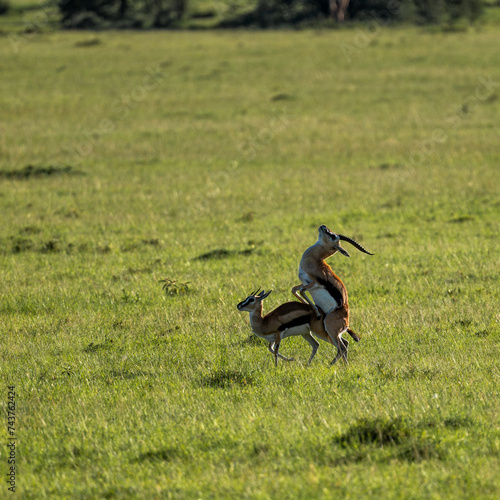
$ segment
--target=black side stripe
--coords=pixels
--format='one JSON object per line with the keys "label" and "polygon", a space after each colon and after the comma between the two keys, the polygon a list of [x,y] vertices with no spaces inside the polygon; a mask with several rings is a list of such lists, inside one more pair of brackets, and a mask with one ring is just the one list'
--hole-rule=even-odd
{"label": "black side stripe", "polygon": [[310,323],[311,319],[311,317],[308,313],[308,315],[300,316],[289,322],[281,325],[278,329],[281,332],[287,329],[302,325],[309,323]]}
{"label": "black side stripe", "polygon": [[334,285],[327,280],[317,277],[317,281],[323,286],[324,286],[330,295],[334,298],[338,305],[338,307],[342,307],[343,305],[343,297],[341,291],[337,289]]}

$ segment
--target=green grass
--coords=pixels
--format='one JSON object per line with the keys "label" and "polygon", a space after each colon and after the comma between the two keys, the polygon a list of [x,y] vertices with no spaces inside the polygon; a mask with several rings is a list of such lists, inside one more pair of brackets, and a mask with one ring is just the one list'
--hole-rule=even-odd
{"label": "green grass", "polygon": [[[370,34],[369,43],[361,49],[357,31],[252,32],[50,33],[33,35],[14,52],[8,42],[0,47],[0,106],[3,118],[0,136],[0,280],[2,409],[7,409],[7,385],[16,386],[17,482],[20,498],[497,498],[500,491],[499,468],[499,173],[500,33],[491,28],[463,33],[425,33],[415,29],[394,28]],[[311,367],[305,366],[311,348],[299,338],[283,342],[281,352],[297,360],[275,368],[265,345],[251,337],[248,315],[237,312],[236,305],[258,286],[275,290],[265,303],[266,311],[291,298],[301,254],[316,238],[321,223],[360,241],[375,257],[352,250],[350,260],[336,254],[329,262],[350,291],[351,327],[363,337],[359,344],[351,343],[350,365],[329,366],[334,350],[323,342]],[[0,471],[8,472],[3,448]],[[7,416],[1,434],[7,440]]]}

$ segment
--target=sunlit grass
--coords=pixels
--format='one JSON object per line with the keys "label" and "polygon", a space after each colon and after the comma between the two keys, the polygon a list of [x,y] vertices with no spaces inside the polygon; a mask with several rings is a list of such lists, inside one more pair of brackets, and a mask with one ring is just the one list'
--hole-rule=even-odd
{"label": "sunlit grass", "polygon": [[[497,32],[431,34],[412,29],[391,29],[378,34],[348,62],[339,45],[355,43],[356,31],[253,33],[53,33],[36,35],[16,53],[2,44],[0,70],[10,78],[0,79],[0,105],[9,117],[0,134],[1,279],[1,374],[4,385],[17,385],[19,474],[17,479],[23,498],[362,498],[496,498],[499,490],[498,387],[499,327],[498,84],[500,80]],[[310,347],[301,339],[286,339],[281,350],[297,361],[275,367],[265,345],[251,337],[248,316],[234,306],[258,286],[274,290],[264,305],[266,311],[292,298],[300,255],[315,240],[320,223],[360,241],[375,257],[352,250],[350,259],[337,255],[329,261],[349,290],[352,328],[363,338],[349,350],[350,365],[328,366],[335,352],[323,341],[311,367],[306,367]]]}

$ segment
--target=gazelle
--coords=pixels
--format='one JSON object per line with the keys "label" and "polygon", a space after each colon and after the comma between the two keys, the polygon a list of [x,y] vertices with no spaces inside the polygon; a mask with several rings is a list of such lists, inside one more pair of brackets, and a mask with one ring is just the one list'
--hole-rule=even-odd
{"label": "gazelle", "polygon": [[[318,337],[333,344],[323,325],[324,316],[321,312],[318,319],[315,309],[306,303],[293,301],[282,304],[262,317],[263,301],[272,292],[258,291],[253,292],[244,300],[237,305],[238,311],[246,311],[250,313],[250,324],[255,335],[268,341],[268,348],[275,358],[275,366],[278,362],[278,357],[287,361],[294,360],[278,353],[281,340],[290,336],[301,336],[312,346],[312,352],[307,365],[310,365],[319,347],[317,340],[311,335],[311,331]],[[337,354],[332,364],[336,362],[341,355],[341,351],[337,347]],[[348,344],[347,340],[341,339],[346,343],[345,350]]]}
{"label": "gazelle", "polygon": [[[301,259],[299,269],[299,278],[303,284],[292,287],[292,293],[301,301],[308,304],[316,310],[318,319],[324,313],[324,327],[334,344],[347,362],[347,346],[341,334],[348,332],[356,342],[360,340],[357,334],[349,328],[349,314],[347,290],[341,280],[324,260],[333,255],[338,251],[346,257],[350,257],[349,253],[340,245],[340,241],[347,241],[361,251],[368,254],[373,255],[353,239],[332,232],[323,224],[318,230],[319,234],[317,242],[306,250]],[[312,302],[305,292],[309,292],[313,300]],[[333,363],[337,361],[338,355]]]}

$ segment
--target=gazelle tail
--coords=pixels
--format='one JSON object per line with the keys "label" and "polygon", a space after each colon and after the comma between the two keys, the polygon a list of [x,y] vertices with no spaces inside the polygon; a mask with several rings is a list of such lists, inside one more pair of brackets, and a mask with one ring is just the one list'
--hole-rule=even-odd
{"label": "gazelle tail", "polygon": [[358,342],[360,341],[360,337],[352,330],[349,328],[348,327],[347,331],[356,342]]}

